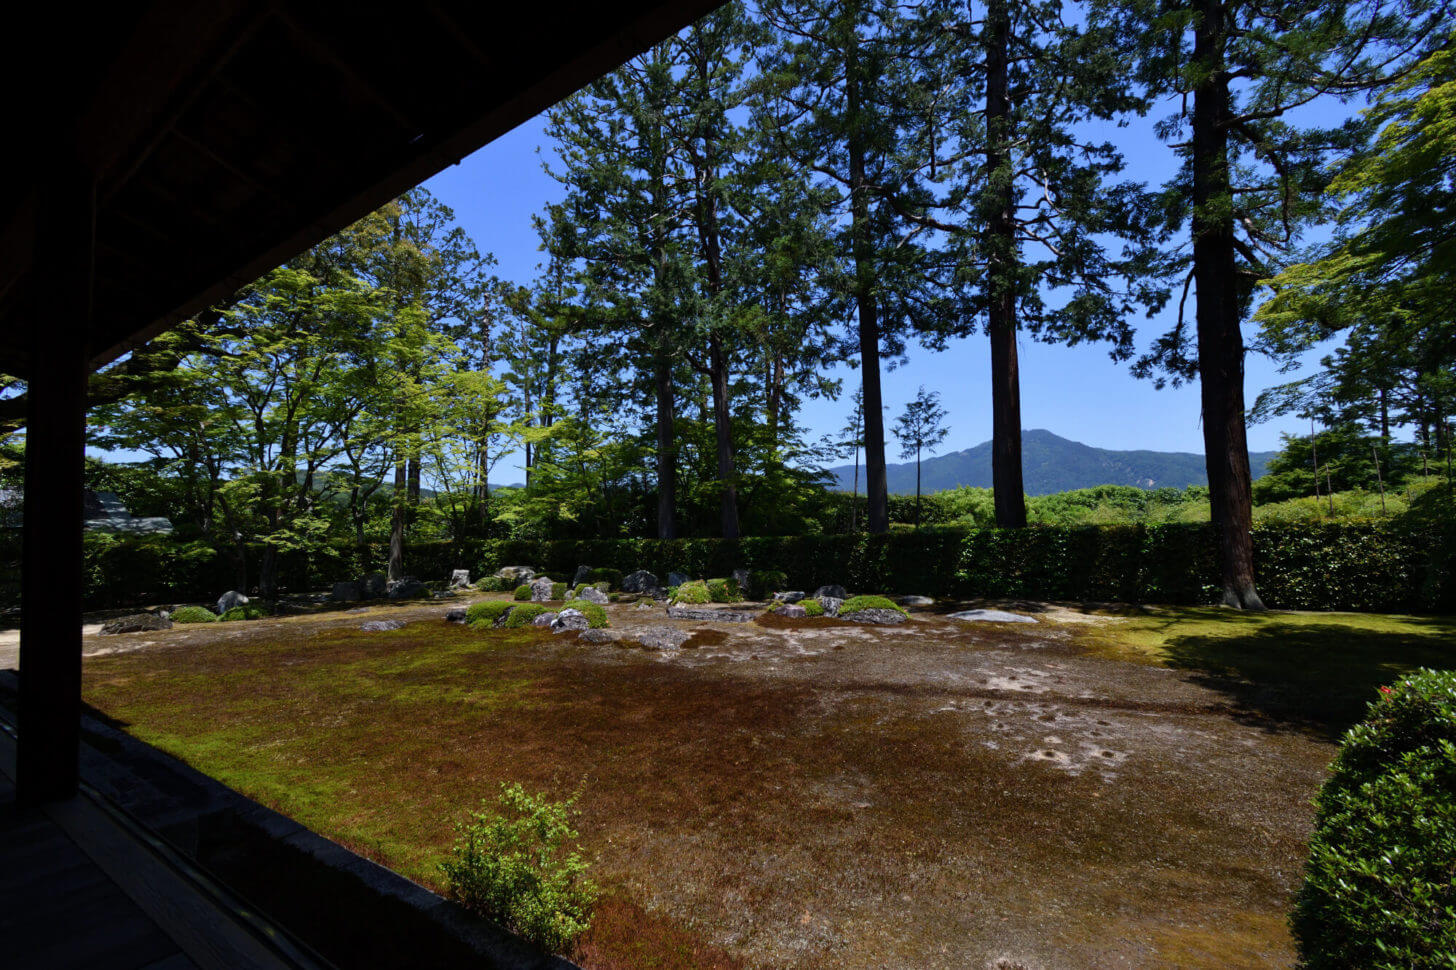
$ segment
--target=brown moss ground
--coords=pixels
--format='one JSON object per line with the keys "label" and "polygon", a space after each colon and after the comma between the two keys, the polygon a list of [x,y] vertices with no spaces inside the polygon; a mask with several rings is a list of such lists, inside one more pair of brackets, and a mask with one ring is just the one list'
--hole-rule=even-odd
{"label": "brown moss ground", "polygon": [[[1128,662],[1107,645],[1122,618],[1086,625],[1062,611],[1029,628],[971,625],[921,613],[903,627],[875,628],[818,622],[697,626],[696,648],[673,655],[572,643],[536,630],[479,633],[439,622],[440,606],[397,613],[417,621],[393,633],[361,633],[357,617],[230,624],[241,629],[141,635],[150,648],[87,658],[86,699],[142,737],[321,832],[432,886],[456,819],[507,780],[559,797],[580,791],[580,830],[597,878],[613,889],[579,955],[589,967],[983,967],[1001,956],[1045,967],[1256,967],[1289,965],[1293,957],[1283,919],[1301,867],[1311,797],[1333,752],[1327,733],[1200,677],[1198,666]],[[663,623],[662,612],[610,607],[616,627]],[[1380,665],[1393,679],[1403,658],[1383,656]]]}

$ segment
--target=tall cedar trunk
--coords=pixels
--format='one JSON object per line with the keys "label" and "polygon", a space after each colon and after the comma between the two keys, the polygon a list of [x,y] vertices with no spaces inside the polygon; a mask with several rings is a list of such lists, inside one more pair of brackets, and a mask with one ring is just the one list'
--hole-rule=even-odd
{"label": "tall cedar trunk", "polygon": [[1024,498],[1015,294],[1011,279],[1015,271],[1016,243],[1014,184],[1007,171],[1014,124],[1008,94],[1008,73],[1010,22],[1006,0],[989,0],[986,17],[987,77],[987,175],[997,194],[987,229],[987,251],[990,259],[988,325],[991,352],[993,496],[997,526],[1017,529],[1028,524]]}
{"label": "tall cedar trunk", "polygon": [[407,475],[405,461],[397,460],[395,464],[394,484],[387,575],[388,581],[396,581],[404,578],[403,558],[404,554],[405,508],[405,494],[407,486]]}
{"label": "tall cedar trunk", "polygon": [[656,402],[658,505],[658,539],[676,539],[675,500],[676,455],[674,437],[674,399],[670,361],[660,352],[654,367]]}
{"label": "tall cedar trunk", "polygon": [[921,506],[921,448],[917,443],[916,454],[917,486],[915,512],[915,527],[917,530],[920,524]]}
{"label": "tall cedar trunk", "polygon": [[716,333],[709,338],[710,375],[712,387],[714,420],[716,435],[717,473],[721,486],[721,522],[723,538],[736,539],[740,535],[737,488],[735,482],[735,460],[731,427],[727,357],[720,339]]}
{"label": "tall cedar trunk", "polygon": [[860,82],[855,41],[852,36],[846,59],[846,93],[848,124],[847,144],[849,165],[852,251],[856,275],[855,290],[865,426],[864,440],[869,533],[887,533],[889,527],[886,468],[880,367],[878,307],[874,292],[875,268],[869,221],[869,189],[865,168],[865,135],[862,129]]}
{"label": "tall cedar trunk", "polygon": [[1227,136],[1231,113],[1228,75],[1223,62],[1226,28],[1223,0],[1197,0],[1193,56],[1203,80],[1194,88],[1192,138],[1193,270],[1197,296],[1198,364],[1201,388],[1203,429],[1212,518],[1218,541],[1224,605],[1261,611],[1264,607],[1255,589],[1251,532],[1252,518],[1251,474],[1246,441],[1243,378],[1244,351],[1237,294],[1234,223],[1228,202],[1231,193]]}

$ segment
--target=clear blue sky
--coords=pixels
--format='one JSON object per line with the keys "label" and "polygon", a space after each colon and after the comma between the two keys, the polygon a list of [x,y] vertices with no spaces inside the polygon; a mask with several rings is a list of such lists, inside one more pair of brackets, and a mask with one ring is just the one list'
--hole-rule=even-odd
{"label": "clear blue sky", "polygon": [[[1042,344],[1024,336],[1020,343],[1023,427],[1047,429],[1064,437],[1103,448],[1202,452],[1197,385],[1155,390],[1150,382],[1133,379],[1126,364],[1114,364],[1100,346],[1069,347]],[[541,158],[554,159],[543,131],[543,120],[537,117],[424,183],[428,189],[452,208],[480,248],[495,253],[501,277],[524,284],[533,280],[542,257],[531,219],[545,204],[562,197],[562,187],[542,170]],[[907,364],[884,374],[884,398],[892,418],[922,385],[941,393],[950,432],[940,454],[974,446],[991,438],[989,352],[984,335],[957,341],[945,352],[933,353],[911,345]],[[1172,151],[1153,137],[1151,117],[1125,129],[1108,128],[1104,136],[1121,146],[1129,161],[1128,176],[1160,184],[1173,168]],[[848,401],[809,401],[800,418],[814,438],[842,427],[848,413]],[[1249,427],[1249,444],[1252,451],[1279,449],[1281,432],[1301,432],[1303,422],[1291,418]],[[1292,375],[1279,375],[1270,361],[1250,354],[1247,364],[1247,400],[1251,404],[1262,388],[1292,379]],[[1167,329],[1177,301],[1162,318],[1138,321],[1142,345]],[[841,368],[847,390],[856,386],[856,372]],[[893,462],[898,451],[891,440],[887,456]]]}

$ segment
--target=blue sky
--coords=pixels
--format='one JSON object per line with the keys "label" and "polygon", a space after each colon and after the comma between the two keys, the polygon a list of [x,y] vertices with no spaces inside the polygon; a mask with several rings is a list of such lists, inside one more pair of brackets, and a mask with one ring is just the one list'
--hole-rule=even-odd
{"label": "blue sky", "polygon": [[[1068,347],[1042,344],[1024,336],[1020,343],[1023,427],[1046,429],[1068,438],[1103,448],[1202,452],[1197,385],[1155,390],[1151,382],[1133,379],[1126,364],[1113,363],[1101,346]],[[533,280],[542,257],[531,217],[562,196],[562,187],[542,170],[542,158],[554,159],[538,116],[427,181],[424,186],[451,207],[481,249],[495,253],[501,277],[525,284]],[[922,385],[941,393],[950,432],[940,454],[974,446],[991,437],[988,345],[983,334],[953,343],[948,350],[937,354],[912,346],[907,364],[883,374],[884,398],[892,418]],[[1173,170],[1173,152],[1155,139],[1152,116],[1122,130],[1109,126],[1103,137],[1119,145],[1129,161],[1127,176],[1160,184]],[[809,401],[800,416],[813,438],[836,431],[845,423],[849,404],[843,396],[840,401]],[[1292,379],[1267,360],[1251,354],[1247,363],[1247,398],[1250,405],[1262,388]],[[1303,422],[1290,418],[1249,427],[1249,446],[1255,451],[1279,449],[1281,432],[1301,432]],[[1159,318],[1138,322],[1142,345],[1167,329],[1175,314],[1175,307]],[[858,374],[846,367],[835,372],[852,391]],[[1336,106],[1321,112],[1325,120],[1346,110]],[[891,440],[886,455],[892,462],[899,451]]]}

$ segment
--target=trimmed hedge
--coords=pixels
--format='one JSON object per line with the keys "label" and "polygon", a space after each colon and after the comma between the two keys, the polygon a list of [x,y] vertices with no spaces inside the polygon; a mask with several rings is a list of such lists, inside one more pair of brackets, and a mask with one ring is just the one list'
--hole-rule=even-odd
{"label": "trimmed hedge", "polygon": [[497,624],[516,604],[511,601],[485,601],[472,604],[466,609],[466,623],[472,625],[479,621],[485,621],[493,625]]}
{"label": "trimmed hedge", "polygon": [[514,590],[513,599],[517,601],[530,601],[532,593],[531,586],[524,584],[519,586]]}
{"label": "trimmed hedge", "polygon": [[1456,797],[1456,673],[1422,670],[1388,689],[1371,705],[1366,720],[1349,731],[1316,802],[1316,823],[1304,880],[1290,921],[1305,967],[1314,970],[1355,967],[1377,970],[1431,970],[1456,966]]}
{"label": "trimmed hedge", "polygon": [[224,612],[218,619],[225,622],[253,620],[269,616],[269,610],[260,605],[246,604],[233,607]]}
{"label": "trimmed hedge", "polygon": [[170,618],[174,624],[210,623],[219,621],[218,616],[206,608],[198,606],[184,606],[171,613]]}

